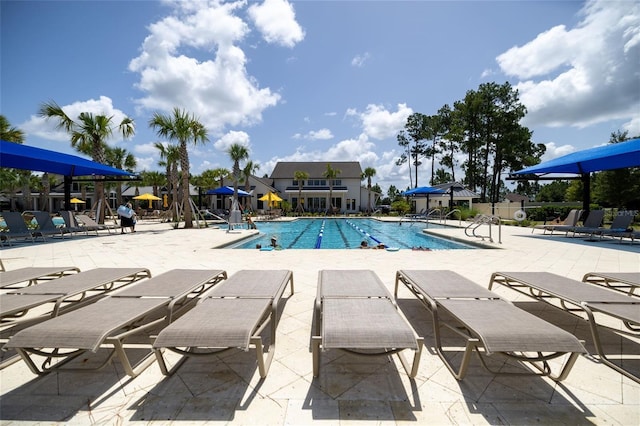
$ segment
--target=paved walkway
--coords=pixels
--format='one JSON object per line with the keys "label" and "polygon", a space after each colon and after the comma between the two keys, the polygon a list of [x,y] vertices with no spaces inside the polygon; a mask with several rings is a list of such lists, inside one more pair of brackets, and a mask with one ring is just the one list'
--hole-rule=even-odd
{"label": "paved walkway", "polygon": [[[548,271],[579,280],[588,271],[640,271],[640,245],[585,241],[561,236],[546,236],[518,227],[502,227],[501,242],[485,243],[497,249],[449,251],[319,250],[292,250],[274,251],[214,249],[235,239],[247,237],[253,231],[237,230],[230,233],[220,229],[172,229],[170,225],[142,221],[134,234],[89,236],[2,248],[0,255],[6,268],[73,265],[85,270],[97,267],[148,267],[154,275],[176,268],[226,269],[230,275],[241,269],[292,269],[297,292],[286,302],[278,329],[278,345],[268,378],[259,381],[253,353],[231,351],[217,359],[188,360],[175,375],[165,378],[155,363],[135,379],[129,379],[116,363],[99,372],[58,372],[40,378],[32,374],[21,360],[0,372],[0,419],[4,425],[16,422],[82,424],[114,424],[134,422],[161,424],[215,422],[252,425],[355,424],[365,420],[377,424],[640,424],[640,386],[589,356],[581,356],[567,379],[559,384],[541,377],[497,377],[483,371],[475,358],[464,381],[456,381],[432,350],[433,336],[430,317],[406,289],[399,294],[399,304],[418,333],[426,338],[418,377],[410,381],[396,359],[357,358],[334,351],[324,353],[320,377],[314,380],[309,342],[318,271],[322,269],[373,269],[391,290],[397,269],[451,269],[486,287],[492,272],[499,270]],[[519,305],[577,334],[592,349],[587,323],[500,287],[496,291]],[[640,344],[628,338],[619,338],[612,334],[607,337],[607,349],[628,354],[639,354]],[[451,238],[466,238],[461,228],[433,231]]]}

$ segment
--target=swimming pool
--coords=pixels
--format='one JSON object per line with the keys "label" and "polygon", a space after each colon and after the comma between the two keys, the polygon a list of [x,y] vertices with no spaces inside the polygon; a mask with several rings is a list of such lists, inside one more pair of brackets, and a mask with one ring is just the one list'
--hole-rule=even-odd
{"label": "swimming pool", "polygon": [[[400,224],[396,222],[387,222],[371,219],[354,219],[318,218],[316,219],[300,219],[289,222],[257,222],[259,236],[230,247],[242,249],[254,249],[259,245],[263,247],[269,247],[272,236],[276,238],[278,246],[285,249],[358,249],[362,241],[367,241],[369,246],[375,246],[381,243],[388,247],[404,249],[410,249],[414,247],[421,247],[433,250],[456,249],[471,249],[475,247],[423,234],[424,223]],[[439,226],[430,224],[430,228]]]}

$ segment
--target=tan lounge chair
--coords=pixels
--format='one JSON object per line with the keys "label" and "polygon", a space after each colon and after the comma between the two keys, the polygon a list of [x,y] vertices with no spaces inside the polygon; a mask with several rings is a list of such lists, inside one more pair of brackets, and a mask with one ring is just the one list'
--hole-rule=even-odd
{"label": "tan lounge chair", "polygon": [[576,226],[584,210],[572,209],[567,215],[567,216],[562,223],[547,223],[534,226],[532,232],[537,229],[542,229],[544,234],[546,234],[548,230],[552,235],[554,231],[560,231],[565,232],[572,227]]}
{"label": "tan lounge chair", "polygon": [[[13,335],[3,349],[16,349],[33,373],[41,375],[57,369],[61,369],[71,361],[81,355],[90,352],[95,352],[102,346],[111,350],[110,356],[95,369],[99,369],[109,364],[113,357],[117,356],[126,373],[134,378],[154,361],[149,338],[145,339],[150,352],[134,366],[130,361],[125,351],[127,339],[171,322],[173,315],[178,315],[181,310],[188,308],[197,297],[214,285],[226,278],[226,272],[221,270],[188,270],[181,269],[170,271],[150,279],[122,289],[94,303],[27,328]],[[45,361],[38,368],[33,356],[45,356]],[[57,364],[49,365],[53,358],[62,358]],[[68,368],[64,370],[87,370],[88,368]]]}
{"label": "tan lounge chair", "polygon": [[[147,268],[97,268],[35,285],[16,289],[6,293],[0,294],[0,317],[4,328],[20,320],[32,322],[40,321],[49,317],[54,317],[68,310],[73,309],[96,300],[109,292],[144,278],[152,276]],[[41,307],[46,304],[53,304],[50,310],[41,309],[40,315],[25,317],[29,310],[35,307]]]}
{"label": "tan lounge chair", "polygon": [[[153,347],[162,372],[166,375],[173,374],[188,357],[217,355],[228,350],[239,349],[246,351],[255,349],[260,378],[266,377],[276,348],[276,330],[278,322],[278,306],[286,287],[290,286],[291,296],[294,292],[292,272],[287,270],[243,270],[236,273],[227,280],[202,297],[196,307],[161,331],[155,340]],[[168,369],[162,352],[165,348],[185,356],[170,370]],[[266,351],[261,334],[268,325],[270,329],[270,341]]]}
{"label": "tan lounge chair", "polygon": [[[491,277],[489,288],[496,284],[502,284],[521,293],[545,302],[572,313],[582,312],[587,316],[596,350],[601,361],[610,367],[640,384],[640,377],[623,368],[623,363],[619,365],[611,361],[605,352],[600,339],[600,328],[606,328],[616,333],[628,334],[636,337],[640,336],[640,299],[634,296],[627,295],[601,287],[587,284],[548,272],[494,272]],[[597,322],[594,312],[619,320],[626,326],[626,330],[611,328]],[[558,300],[558,304],[551,303],[553,299]]]}
{"label": "tan lounge chair", "polygon": [[99,224],[92,219],[92,218],[85,214],[78,214],[76,217],[80,223],[83,228],[88,232],[95,232],[98,236],[98,231],[105,230],[110,234],[112,230],[116,230],[120,228],[118,225],[110,224],[112,225],[106,224]]}
{"label": "tan lounge chair", "polygon": [[[496,375],[543,375],[558,381],[564,380],[571,370],[579,354],[587,352],[575,336],[517,307],[488,290],[452,271],[444,270],[399,270],[396,275],[395,292],[396,298],[400,281],[413,293],[432,314],[435,340],[435,348],[439,356],[456,379],[461,380],[466,376],[472,352],[476,352],[484,368]],[[446,355],[442,345],[441,327],[445,327],[466,340],[465,350],[459,366],[457,370]],[[490,369],[484,358],[494,354],[500,354],[507,358],[531,365],[539,371],[528,372],[500,372]],[[548,361],[568,354],[569,356],[558,374],[553,374]],[[442,313],[447,313],[454,321],[449,322],[442,319]]]}
{"label": "tan lounge chair", "polygon": [[[312,338],[313,366],[313,376],[318,377],[320,369],[320,352],[336,349],[359,355],[373,356],[387,356],[397,354],[408,376],[413,379],[417,374],[424,340],[417,335],[396,304],[392,296],[376,274],[369,270],[320,270],[314,314],[315,329]],[[413,360],[410,364],[401,353],[406,349],[415,351]]]}
{"label": "tan lounge chair", "polygon": [[584,275],[581,281],[599,285],[626,293],[631,295],[635,294],[636,289],[640,286],[640,272],[589,272]]}
{"label": "tan lounge chair", "polygon": [[0,288],[5,289],[14,289],[32,285],[42,281],[50,280],[74,273],[80,272],[80,269],[76,267],[27,267],[23,268],[0,272]]}

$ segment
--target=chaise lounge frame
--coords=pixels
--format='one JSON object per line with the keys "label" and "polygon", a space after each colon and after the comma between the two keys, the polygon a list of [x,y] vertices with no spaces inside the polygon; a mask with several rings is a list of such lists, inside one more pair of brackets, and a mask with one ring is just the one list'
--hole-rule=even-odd
{"label": "chaise lounge frame", "polygon": [[[224,270],[203,270],[175,269],[120,290],[97,302],[17,332],[3,348],[16,350],[34,374],[43,375],[55,370],[75,371],[100,370],[117,357],[127,375],[134,378],[147,368],[154,360],[150,337],[144,333],[169,324],[174,317],[189,309],[200,295],[228,277]],[[111,349],[108,356],[98,367],[88,368],[67,368],[67,364],[87,352],[95,352],[101,348]],[[134,365],[128,357],[125,348],[149,348],[149,353]],[[134,336],[142,337],[146,343],[131,343],[126,340]],[[31,355],[46,357],[39,368]],[[52,365],[52,359],[62,359]]]}
{"label": "chaise lounge frame", "polygon": [[[207,357],[216,356],[231,350],[255,350],[260,378],[266,377],[276,349],[276,329],[279,321],[278,310],[281,299],[288,285],[290,289],[290,296],[294,294],[293,272],[287,270],[241,270],[232,275],[229,279],[202,296],[195,308],[161,331],[155,339],[153,346],[155,355],[163,375],[172,375],[189,357]],[[164,348],[184,356],[169,370],[163,355]],[[266,350],[261,335],[268,325],[270,329],[270,343]]]}
{"label": "chaise lounge frame", "polygon": [[80,272],[80,268],[68,266],[66,267],[28,267],[7,271],[0,272],[0,288],[5,289],[15,289],[33,285],[43,281],[47,281],[59,278],[71,274]]}
{"label": "chaise lounge frame", "polygon": [[[556,381],[562,381],[567,377],[579,355],[587,352],[579,340],[569,333],[517,307],[488,290],[452,271],[444,270],[399,270],[396,274],[394,295],[397,299],[400,282],[404,284],[432,315],[436,352],[448,369],[457,380],[461,380],[466,376],[472,354],[476,353],[483,367],[494,375],[536,375],[547,376]],[[460,365],[456,368],[447,357],[443,348],[441,330],[444,326],[467,341]],[[494,353],[533,366],[538,371],[522,372],[502,372],[491,369],[486,362],[485,356],[490,356]],[[569,354],[569,356],[558,374],[553,373],[548,361]],[[443,313],[457,320],[451,323],[442,319]]]}
{"label": "chaise lounge frame", "polygon": [[[320,356],[323,351],[335,349],[362,356],[388,356],[396,354],[408,376],[413,379],[417,375],[423,346],[423,338],[418,336],[379,277],[372,270],[320,270],[318,278],[318,284],[314,315],[315,330],[311,340],[313,357],[313,376],[318,377],[320,369]],[[414,350],[413,362],[409,362],[401,353],[406,349]]]}
{"label": "chaise lounge frame", "polygon": [[[611,361],[605,352],[600,337],[600,328],[605,328],[614,332],[636,337],[640,336],[640,299],[636,297],[568,278],[548,272],[494,272],[491,277],[489,289],[495,284],[501,284],[518,292],[574,314],[581,313],[585,314],[589,323],[594,345],[601,362],[636,382],[640,384],[640,377]],[[622,330],[606,326],[597,322],[595,313],[620,320],[627,329]],[[555,304],[551,301],[556,299],[559,303]]]}
{"label": "chaise lounge frame", "polygon": [[640,272],[588,272],[583,276],[582,281],[602,286],[608,288],[626,293],[630,295],[634,295],[636,290],[640,287]]}

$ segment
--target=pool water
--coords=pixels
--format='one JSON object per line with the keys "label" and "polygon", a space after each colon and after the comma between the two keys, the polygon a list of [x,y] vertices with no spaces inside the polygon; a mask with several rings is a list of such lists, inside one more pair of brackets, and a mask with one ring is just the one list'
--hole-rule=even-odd
{"label": "pool water", "polygon": [[[256,222],[260,235],[251,239],[231,247],[243,249],[255,249],[259,244],[262,248],[270,246],[272,237],[276,237],[278,246],[284,249],[358,249],[362,241],[367,241],[369,247],[374,247],[381,243],[388,247],[403,249],[411,249],[415,247],[427,248],[431,250],[458,249],[470,249],[474,247],[424,234],[421,230],[427,225],[419,222],[412,223],[386,222],[370,219],[351,219],[320,218],[316,219],[300,219],[289,222]],[[430,224],[430,228],[439,226]]]}

